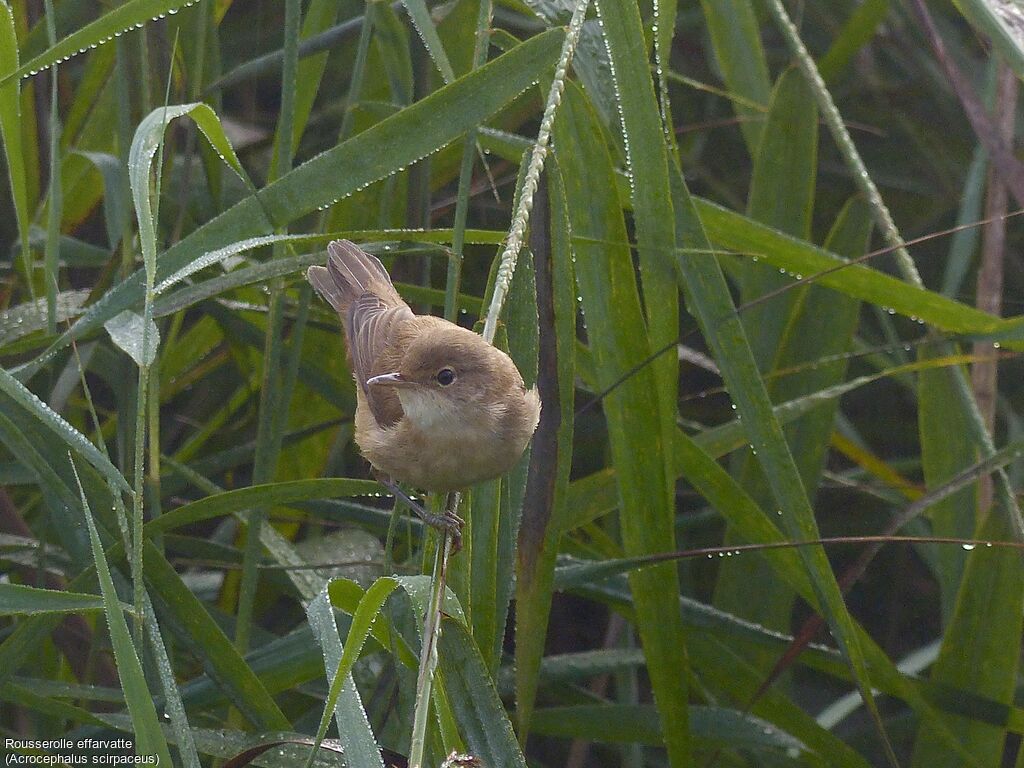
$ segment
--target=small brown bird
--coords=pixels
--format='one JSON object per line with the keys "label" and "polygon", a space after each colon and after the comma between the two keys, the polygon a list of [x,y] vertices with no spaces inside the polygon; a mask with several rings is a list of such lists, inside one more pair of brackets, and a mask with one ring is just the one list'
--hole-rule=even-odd
{"label": "small brown bird", "polygon": [[[351,368],[358,389],[354,439],[365,457],[382,476],[381,482],[392,491],[404,495],[389,478],[429,491],[452,491],[503,475],[518,461],[538,424],[541,405],[536,388],[528,390],[511,358],[478,335],[441,318],[414,314],[395,289],[388,273],[379,260],[345,239],[329,243],[327,267],[313,266],[306,271],[309,282],[338,313],[342,321]],[[413,503],[414,510],[432,524],[450,527],[454,521],[432,515]]]}

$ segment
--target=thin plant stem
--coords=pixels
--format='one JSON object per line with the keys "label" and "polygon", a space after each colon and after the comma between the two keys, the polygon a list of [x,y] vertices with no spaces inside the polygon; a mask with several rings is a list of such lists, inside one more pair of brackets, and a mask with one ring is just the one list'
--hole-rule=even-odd
{"label": "thin plant stem", "polygon": [[484,325],[483,336],[486,341],[493,343],[499,317],[511,283],[519,253],[523,244],[531,210],[546,156],[555,117],[560,102],[567,75],[587,11],[589,0],[577,0],[565,37],[561,53],[548,94],[541,123],[528,165],[519,202],[513,218],[505,248],[501,256],[492,297]]}
{"label": "thin plant stem", "polygon": [[[437,665],[437,645],[441,629],[441,611],[447,576],[448,563],[451,552],[451,537],[446,530],[441,536],[440,546],[436,549],[433,569],[431,599],[424,619],[425,623],[420,653],[413,726],[410,743],[409,768],[422,768],[424,755],[427,718],[431,697],[433,675]],[[452,493],[447,501],[449,511],[457,511],[462,494]]]}
{"label": "thin plant stem", "polygon": [[812,58],[803,43],[796,26],[787,14],[781,0],[767,0],[766,5],[810,86],[826,123],[841,154],[852,172],[854,183],[867,200],[885,240],[893,247],[898,267],[904,279],[918,287],[923,287],[923,282],[912,259],[904,246],[903,240],[893,219],[856,148],[833,99]]}

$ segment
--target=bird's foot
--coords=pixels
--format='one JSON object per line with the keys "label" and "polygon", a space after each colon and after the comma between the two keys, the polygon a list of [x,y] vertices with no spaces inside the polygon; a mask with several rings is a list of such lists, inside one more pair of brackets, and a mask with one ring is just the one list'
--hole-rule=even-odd
{"label": "bird's foot", "polygon": [[461,531],[465,521],[454,513],[446,510],[443,514],[437,514],[430,512],[408,494],[393,480],[387,476],[378,475],[377,479],[388,491],[401,500],[426,524],[449,535],[452,541],[452,553],[458,552],[461,548]]}

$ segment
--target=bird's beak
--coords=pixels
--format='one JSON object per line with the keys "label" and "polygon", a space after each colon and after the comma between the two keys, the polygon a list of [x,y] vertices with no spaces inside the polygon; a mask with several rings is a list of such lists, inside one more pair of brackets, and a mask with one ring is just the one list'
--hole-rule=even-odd
{"label": "bird's beak", "polygon": [[367,380],[367,385],[378,385],[396,387],[405,387],[410,386],[412,382],[402,377],[401,373],[396,372],[383,374],[372,377]]}

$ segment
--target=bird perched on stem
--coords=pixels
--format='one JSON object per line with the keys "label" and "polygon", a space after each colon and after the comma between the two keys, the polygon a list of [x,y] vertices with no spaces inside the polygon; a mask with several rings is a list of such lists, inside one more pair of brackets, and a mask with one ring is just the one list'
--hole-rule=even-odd
{"label": "bird perched on stem", "polygon": [[541,405],[536,388],[528,389],[510,357],[471,331],[438,317],[414,314],[398,294],[382,262],[348,240],[330,242],[326,266],[311,266],[306,278],[340,316],[357,393],[355,441],[387,488],[404,499],[427,523],[456,532],[461,522],[455,516],[430,514],[404,494],[394,480],[429,491],[455,491],[504,474],[518,461],[538,424]]}

